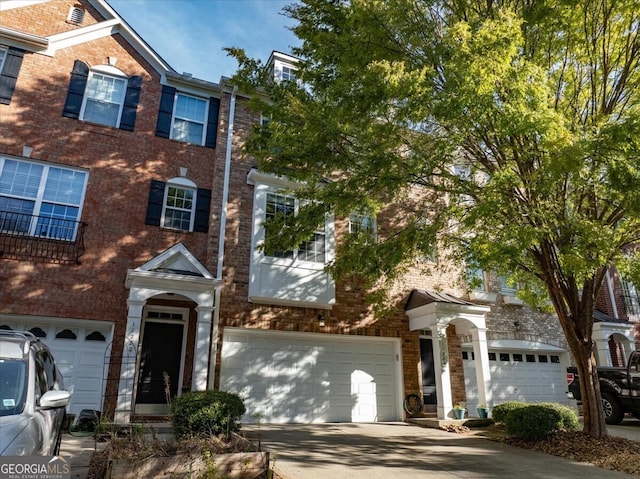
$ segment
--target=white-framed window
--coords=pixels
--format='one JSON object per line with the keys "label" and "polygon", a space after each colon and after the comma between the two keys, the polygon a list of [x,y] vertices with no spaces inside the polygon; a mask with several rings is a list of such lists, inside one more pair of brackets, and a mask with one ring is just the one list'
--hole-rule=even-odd
{"label": "white-framed window", "polygon": [[638,288],[631,282],[625,280],[621,280],[621,284],[623,297],[627,314],[631,317],[635,318],[640,317],[640,298],[638,294]]}
{"label": "white-framed window", "polygon": [[8,51],[8,49],[3,47],[0,47],[0,73],[2,72],[6,59]]}
{"label": "white-framed window", "polygon": [[482,269],[478,268],[473,268],[469,267],[467,270],[467,281],[472,291],[477,291],[484,292],[488,291],[488,287],[485,273]]}
{"label": "white-framed window", "polygon": [[197,189],[195,184],[186,178],[175,178],[166,183],[161,222],[161,226],[165,228],[175,229],[185,231],[193,231],[195,215]]}
{"label": "white-framed window", "polygon": [[116,127],[119,125],[122,113],[128,81],[126,77],[117,75],[112,72],[117,69],[112,68],[110,72],[95,69],[90,71],[80,114],[80,119],[86,121]]}
{"label": "white-framed window", "polygon": [[374,242],[376,237],[376,222],[374,217],[365,213],[355,212],[350,214],[349,219],[349,233],[353,235],[360,235],[364,239],[366,243]]}
{"label": "white-framed window", "polygon": [[286,81],[295,81],[296,79],[296,70],[293,68],[289,66],[283,65],[282,67],[281,80]]}
{"label": "white-framed window", "polygon": [[35,162],[0,157],[0,231],[70,241],[75,239],[86,187],[88,173],[81,170]]}
{"label": "white-framed window", "polygon": [[189,95],[182,93],[176,93],[174,104],[171,132],[171,139],[199,145],[203,145],[206,137],[206,130],[208,106],[208,100]]}
{"label": "white-framed window", "polygon": [[[324,224],[318,230],[313,233],[313,237],[301,244],[297,249],[288,251],[276,249],[264,252],[269,256],[280,258],[287,258],[295,260],[306,261],[317,263],[325,263],[326,259],[326,238]],[[280,193],[281,192],[268,192],[266,198],[266,207],[265,220],[275,219],[278,216],[284,217],[286,224],[287,218],[293,219],[298,206],[298,202],[293,196]]]}

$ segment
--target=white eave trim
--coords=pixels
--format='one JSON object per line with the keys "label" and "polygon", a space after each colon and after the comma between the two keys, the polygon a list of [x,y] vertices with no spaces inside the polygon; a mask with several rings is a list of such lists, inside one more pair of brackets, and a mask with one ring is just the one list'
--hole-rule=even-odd
{"label": "white eave trim", "polygon": [[41,52],[46,50],[49,46],[49,40],[48,38],[28,33],[21,32],[13,29],[2,26],[0,26],[0,43],[5,43],[9,46],[21,48],[33,52]]}
{"label": "white eave trim", "polygon": [[306,308],[314,308],[318,309],[331,310],[335,302],[333,299],[331,302],[309,301],[292,300],[280,298],[256,296],[249,296],[249,302],[257,304],[273,305],[278,306],[290,306]]}
{"label": "white eave trim", "polygon": [[187,275],[176,273],[171,273],[150,271],[128,270],[125,285],[127,289],[130,289],[133,282],[140,286],[166,286],[167,281],[172,283],[172,289],[196,291],[209,291],[221,284],[221,279],[205,278],[191,275]]}
{"label": "white eave trim", "polygon": [[256,168],[254,167],[249,170],[247,177],[247,184],[252,185],[259,184],[263,184],[285,188],[289,189],[293,189],[301,186],[300,182],[294,181],[284,176],[279,176],[272,174],[261,172]]}
{"label": "white eave trim", "polygon": [[67,48],[75,45],[113,35],[118,31],[116,27],[120,24],[120,20],[116,19],[112,19],[99,23],[49,36],[49,47],[44,53],[48,55],[53,56],[57,50]]}
{"label": "white eave trim", "polygon": [[221,85],[216,83],[171,71],[165,73],[166,83],[170,86],[174,86],[183,91],[190,91],[196,94],[201,94],[206,91],[209,96],[219,96],[221,92]]}

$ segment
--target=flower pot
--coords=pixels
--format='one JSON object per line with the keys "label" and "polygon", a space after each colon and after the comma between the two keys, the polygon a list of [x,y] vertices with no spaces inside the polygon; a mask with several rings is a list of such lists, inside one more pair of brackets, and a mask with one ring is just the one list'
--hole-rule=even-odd
{"label": "flower pot", "polygon": [[482,419],[487,419],[488,417],[489,409],[484,407],[478,407],[477,410],[478,417]]}
{"label": "flower pot", "polygon": [[455,409],[454,407],[453,412],[454,419],[464,419],[465,413],[466,413],[466,409]]}

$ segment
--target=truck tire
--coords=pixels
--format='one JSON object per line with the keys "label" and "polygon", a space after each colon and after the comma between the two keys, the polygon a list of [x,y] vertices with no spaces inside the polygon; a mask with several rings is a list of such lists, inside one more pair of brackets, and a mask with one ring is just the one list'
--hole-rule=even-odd
{"label": "truck tire", "polygon": [[602,392],[602,403],[605,415],[605,423],[612,425],[620,424],[622,421],[624,416],[624,412],[615,395],[609,392]]}

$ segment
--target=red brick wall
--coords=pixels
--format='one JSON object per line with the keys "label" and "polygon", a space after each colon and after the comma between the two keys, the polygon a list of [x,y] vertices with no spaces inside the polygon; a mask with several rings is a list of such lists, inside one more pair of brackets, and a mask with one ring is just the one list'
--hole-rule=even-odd
{"label": "red brick wall", "polygon": [[[118,35],[95,40],[57,51],[53,57],[29,52],[25,56],[10,105],[0,105],[0,153],[21,157],[24,144],[33,147],[31,158],[85,169],[89,174],[81,220],[87,223],[85,234],[85,254],[80,258],[81,264],[54,264],[29,260],[0,259],[0,313],[58,318],[75,318],[111,321],[115,324],[114,354],[118,356],[126,322],[128,292],[124,283],[128,269],[136,268],[176,243],[182,241],[201,262],[207,261],[207,234],[175,232],[145,225],[150,179],[165,180],[178,176],[180,167],[188,167],[188,175],[199,187],[213,189],[216,150],[156,137],[155,130],[161,90],[159,74]],[[141,74],[143,81],[134,132],[64,118],[62,114],[74,61],[79,59],[91,66],[105,64],[108,56],[117,58],[115,66],[129,76]],[[32,6],[26,16],[23,9],[2,11],[2,24],[39,34],[63,31],[73,27],[60,20],[65,18],[72,1],[54,1]],[[217,243],[216,229],[211,229],[210,238]],[[112,376],[120,371],[111,370]]]}

